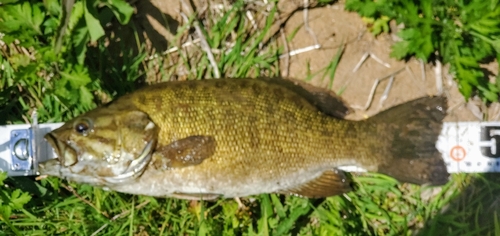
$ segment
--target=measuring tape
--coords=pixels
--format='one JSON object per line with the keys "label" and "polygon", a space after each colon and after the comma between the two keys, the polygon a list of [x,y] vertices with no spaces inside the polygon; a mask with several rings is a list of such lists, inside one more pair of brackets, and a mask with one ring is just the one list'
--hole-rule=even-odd
{"label": "measuring tape", "polygon": [[442,131],[436,145],[437,149],[441,152],[449,173],[475,173],[500,172],[500,122],[447,122],[443,124]]}

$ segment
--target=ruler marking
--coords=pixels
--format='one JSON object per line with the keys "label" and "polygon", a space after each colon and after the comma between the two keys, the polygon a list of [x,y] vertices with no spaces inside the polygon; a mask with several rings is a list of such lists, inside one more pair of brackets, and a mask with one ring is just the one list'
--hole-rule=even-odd
{"label": "ruler marking", "polygon": [[461,146],[459,145],[457,145],[453,147],[452,148],[450,151],[450,156],[454,161],[459,162],[465,159],[467,153],[465,149]]}

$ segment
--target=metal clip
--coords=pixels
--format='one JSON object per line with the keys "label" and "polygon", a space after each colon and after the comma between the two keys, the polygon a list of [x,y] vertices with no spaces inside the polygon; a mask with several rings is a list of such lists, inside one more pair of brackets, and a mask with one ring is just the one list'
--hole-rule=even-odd
{"label": "metal clip", "polygon": [[33,121],[31,125],[12,125],[0,126],[0,171],[8,172],[8,176],[19,176],[38,175],[38,164],[57,157],[50,146],[44,139],[44,135],[54,129],[60,127],[63,123],[42,124],[38,124],[36,111],[31,118]]}

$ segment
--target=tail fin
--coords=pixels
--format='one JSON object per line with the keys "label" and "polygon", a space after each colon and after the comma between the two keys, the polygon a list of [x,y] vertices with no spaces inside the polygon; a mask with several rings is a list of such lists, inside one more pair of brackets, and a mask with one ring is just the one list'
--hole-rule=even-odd
{"label": "tail fin", "polygon": [[376,115],[372,118],[375,122],[384,124],[393,131],[393,138],[391,138],[391,158],[377,168],[379,172],[392,176],[400,181],[418,184],[423,184],[440,185],[447,182],[449,176],[441,154],[435,146],[442,127],[442,121],[446,114],[447,106],[447,102],[445,97],[425,97],[399,105]]}

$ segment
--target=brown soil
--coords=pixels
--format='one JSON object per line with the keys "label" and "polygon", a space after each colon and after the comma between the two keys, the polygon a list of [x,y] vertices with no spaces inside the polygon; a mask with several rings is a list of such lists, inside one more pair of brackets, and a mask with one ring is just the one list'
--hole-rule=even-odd
{"label": "brown soil", "polygon": [[[399,61],[390,57],[391,46],[398,38],[393,34],[382,34],[376,37],[371,34],[362,20],[356,13],[346,12],[342,3],[338,3],[331,6],[309,9],[307,23],[313,33],[309,33],[305,30],[304,11],[295,9],[302,7],[302,1],[289,1],[283,0],[279,3],[281,19],[276,21],[276,29],[282,22],[286,22],[282,30],[287,37],[299,27],[297,34],[287,45],[288,51],[300,49],[315,45],[314,34],[321,48],[296,55],[282,58],[280,62],[280,71],[283,76],[301,79],[307,76],[309,66],[310,73],[314,73],[326,67],[333,59],[340,47],[344,46],[342,57],[336,71],[332,89],[336,92],[343,90],[341,97],[357,111],[347,118],[361,119],[398,104],[420,97],[438,94],[436,74],[436,66],[430,63],[424,64],[414,59],[407,61]],[[137,13],[134,19],[141,35],[152,51],[162,51],[170,47],[168,43],[174,36],[182,18],[179,14],[182,8],[180,0],[165,1],[157,0],[140,0],[135,2]],[[442,66],[442,93],[448,97],[449,113],[446,121],[477,121],[484,117],[489,120],[497,120],[500,113],[500,107],[496,103],[487,109],[476,98],[467,103],[458,91],[457,84],[447,72],[446,66]],[[380,99],[388,83],[388,79],[382,81],[377,88],[370,109],[362,109],[368,101],[368,96],[374,84],[378,79],[386,77],[400,70],[395,76],[394,81],[386,100],[380,105]],[[352,71],[366,52],[374,55],[382,60],[387,66],[380,63],[372,57],[368,58],[357,71]],[[320,76],[315,76],[311,82],[313,85],[326,88],[328,84],[328,78],[321,80]],[[193,1],[197,13],[207,8],[202,1]],[[283,37],[277,36],[278,43],[283,44]],[[395,25],[390,29],[397,30]]]}

